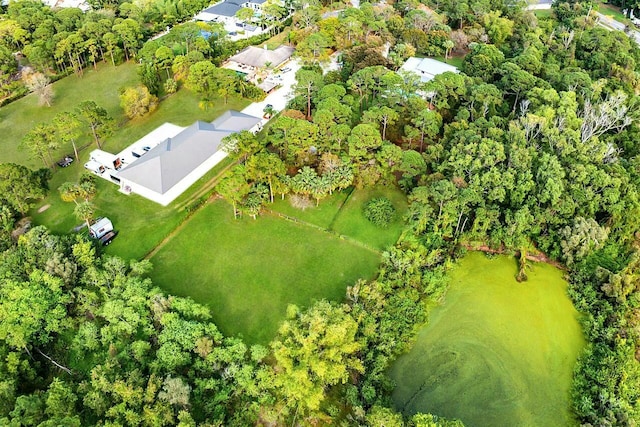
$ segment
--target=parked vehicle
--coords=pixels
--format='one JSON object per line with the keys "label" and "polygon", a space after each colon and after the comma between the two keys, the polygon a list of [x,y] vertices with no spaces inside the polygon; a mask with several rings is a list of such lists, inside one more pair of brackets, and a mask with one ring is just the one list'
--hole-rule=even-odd
{"label": "parked vehicle", "polygon": [[68,155],[61,160],[56,163],[61,167],[67,167],[73,163],[74,159],[72,156]]}
{"label": "parked vehicle", "polygon": [[92,160],[88,161],[90,162],[85,163],[84,167],[88,170],[92,172],[97,175],[100,175],[104,173],[106,169],[102,164],[96,161]]}
{"label": "parked vehicle", "polygon": [[92,237],[100,242],[104,246],[109,245],[113,239],[117,236],[118,232],[114,230],[112,222],[107,218],[99,218],[94,224],[90,226],[89,232]]}
{"label": "parked vehicle", "polygon": [[291,71],[291,68],[290,67],[286,67],[281,70],[282,73],[286,73]]}
{"label": "parked vehicle", "polygon": [[114,230],[113,225],[111,221],[107,218],[99,218],[95,223],[90,226],[89,232],[92,237],[96,239],[100,238],[107,233]]}

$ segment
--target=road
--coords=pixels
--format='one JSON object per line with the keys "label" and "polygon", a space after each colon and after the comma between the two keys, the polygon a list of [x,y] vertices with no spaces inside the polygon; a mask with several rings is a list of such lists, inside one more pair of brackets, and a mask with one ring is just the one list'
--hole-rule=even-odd
{"label": "road", "polygon": [[[610,17],[597,12],[596,13],[598,20],[598,25],[606,29],[611,30],[623,31],[640,45],[640,32],[634,29],[630,29],[629,31],[625,31],[626,25]],[[546,10],[551,9],[552,0],[538,0],[535,4],[531,4],[526,7],[526,10]]]}
{"label": "road", "polygon": [[[291,99],[291,95],[292,89],[296,82],[295,74],[302,65],[295,59],[287,63],[285,67],[291,70],[287,72],[278,74],[282,79],[280,82],[280,87],[272,91],[263,101],[253,103],[245,108],[242,112],[251,115],[258,117],[263,117],[265,108],[267,104],[271,104],[273,109],[277,112],[284,110],[288,101]],[[262,124],[266,123],[269,119],[263,119]]]}

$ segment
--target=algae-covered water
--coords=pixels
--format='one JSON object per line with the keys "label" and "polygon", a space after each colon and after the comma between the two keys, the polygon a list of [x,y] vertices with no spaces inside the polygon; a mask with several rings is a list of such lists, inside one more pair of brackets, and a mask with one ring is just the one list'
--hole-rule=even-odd
{"label": "algae-covered water", "polygon": [[489,260],[483,253],[473,252],[464,257],[451,272],[451,283],[444,304],[432,310],[429,324],[422,328],[412,349],[396,361],[390,369],[390,376],[397,384],[392,397],[398,410],[408,415],[420,412],[427,412],[461,420],[468,426],[564,426],[577,424],[571,415],[569,394],[574,364],[585,344],[578,320],[579,315],[566,293],[567,285],[560,270],[545,264],[536,264],[528,272],[529,281],[521,283],[516,282],[517,264],[513,258],[501,256]]}

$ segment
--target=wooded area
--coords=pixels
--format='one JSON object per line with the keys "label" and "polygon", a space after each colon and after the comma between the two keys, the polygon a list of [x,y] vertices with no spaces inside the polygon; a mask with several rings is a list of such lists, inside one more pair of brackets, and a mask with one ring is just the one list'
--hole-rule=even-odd
{"label": "wooded area", "polygon": [[[209,309],[186,299],[165,295],[147,279],[150,263],[97,254],[93,244],[76,235],[54,236],[40,226],[12,241],[13,224],[46,192],[47,173],[8,164],[0,165],[0,244],[4,250],[0,265],[0,424],[37,426],[72,425],[351,425],[422,426],[462,424],[425,413],[406,418],[391,408],[388,368],[398,355],[410,348],[418,327],[427,320],[429,303],[441,302],[447,290],[447,271],[469,244],[481,244],[515,254],[539,251],[567,266],[571,297],[580,313],[588,344],[576,367],[570,403],[579,422],[594,425],[636,425],[640,420],[640,301],[639,202],[640,166],[638,107],[640,49],[625,34],[598,27],[588,2],[555,2],[552,17],[540,19],[517,3],[507,1],[463,0],[424,1],[400,0],[392,6],[363,3],[359,9],[348,8],[336,17],[321,18],[319,3],[296,4],[290,39],[307,65],[297,73],[298,83],[289,106],[258,137],[243,132],[225,142],[237,164],[217,188],[236,216],[255,218],[278,197],[290,197],[310,207],[344,187],[399,186],[409,197],[406,225],[397,245],[385,252],[376,280],[350,285],[343,303],[320,301],[305,309],[292,306],[270,346],[248,346],[237,338],[223,336],[211,321]],[[423,84],[416,75],[394,72],[404,60],[414,55],[465,55],[461,73],[444,73]],[[220,73],[202,52],[173,59],[172,77],[209,96],[196,77]],[[342,51],[343,69],[323,74],[319,65],[334,48]],[[12,3],[3,25],[17,20],[25,3]],[[121,6],[114,24],[124,27],[129,20]],[[79,61],[73,55],[60,57],[69,68]],[[152,69],[159,75],[169,76],[167,64]],[[134,55],[134,44],[126,44],[121,52]],[[32,34],[49,26],[32,25]],[[388,59],[382,52],[389,42]]]}

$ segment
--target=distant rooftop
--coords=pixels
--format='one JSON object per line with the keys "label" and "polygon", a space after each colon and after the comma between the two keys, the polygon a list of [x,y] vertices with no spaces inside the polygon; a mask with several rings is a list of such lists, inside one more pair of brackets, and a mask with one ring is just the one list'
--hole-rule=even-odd
{"label": "distant rooftop", "polygon": [[427,82],[433,79],[437,75],[447,72],[453,72],[457,74],[458,70],[456,67],[437,60],[429,58],[423,58],[409,57],[400,69],[405,71],[412,72],[420,76],[422,82]]}
{"label": "distant rooftop", "polygon": [[259,68],[265,67],[268,63],[273,67],[277,67],[291,57],[296,49],[282,45],[274,50],[269,50],[264,48],[249,46],[237,54],[229,58],[230,61]]}
{"label": "distant rooftop", "polygon": [[196,17],[196,19],[207,20],[209,15],[215,15],[229,17],[234,17],[237,11],[241,9],[247,3],[262,4],[267,0],[225,0],[205,9],[199,14]]}
{"label": "distant rooftop", "polygon": [[217,15],[229,17],[234,17],[237,12],[242,8],[240,5],[235,3],[231,1],[224,1],[208,8],[203,11],[199,16],[204,14]]}

